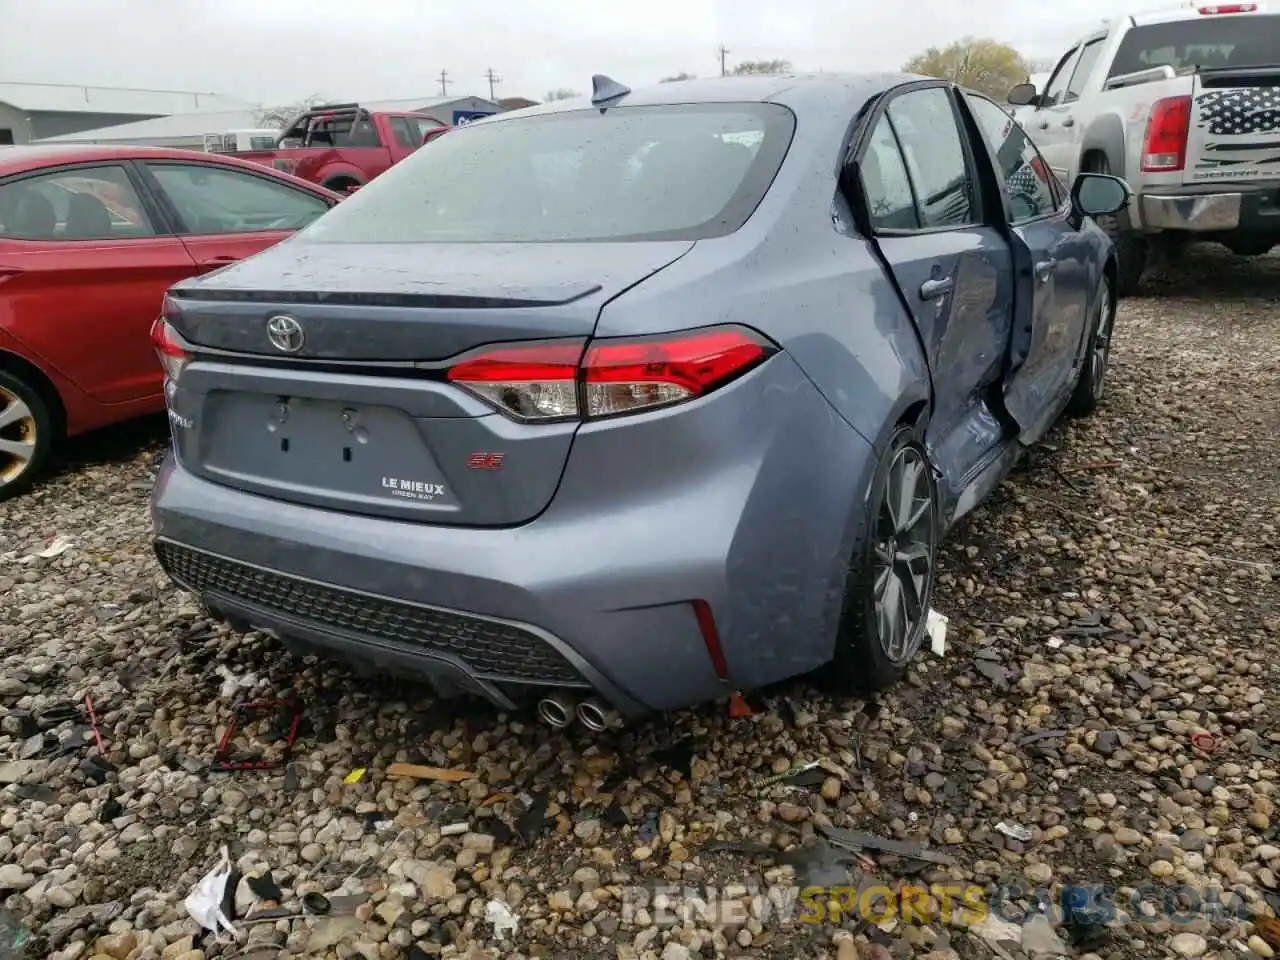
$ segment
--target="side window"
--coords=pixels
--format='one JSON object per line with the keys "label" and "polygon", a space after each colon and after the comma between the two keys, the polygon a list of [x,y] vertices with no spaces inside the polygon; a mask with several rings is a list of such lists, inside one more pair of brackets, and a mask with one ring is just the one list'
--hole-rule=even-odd
{"label": "side window", "polygon": [[920,227],[909,177],[894,133],[887,115],[883,115],[877,124],[860,165],[860,174],[873,226],[878,229],[913,230]]}
{"label": "side window", "polygon": [[416,126],[406,117],[397,116],[388,118],[389,125],[398,144],[403,147],[415,148],[421,145],[422,137],[417,134]]}
{"label": "side window", "polygon": [[415,120],[418,130],[418,139],[420,143],[429,131],[438,129],[443,125],[433,119],[424,117]]}
{"label": "side window", "polygon": [[953,227],[974,224],[976,207],[974,185],[967,162],[950,94],[945,88],[935,87],[900,95],[890,102],[887,112],[898,138],[915,193],[920,223],[923,228]]}
{"label": "side window", "polygon": [[1102,51],[1103,39],[1098,39],[1084,45],[1068,86],[1064,102],[1070,102],[1080,98]]}
{"label": "side window", "polygon": [[302,190],[251,173],[215,167],[209,164],[148,162],[149,169],[177,211],[190,234],[216,234],[276,230],[296,230],[310,223],[330,207],[325,200]]}
{"label": "side window", "polygon": [[1062,59],[1041,95],[1039,106],[1044,107],[1054,106],[1062,103],[1080,53],[1080,48],[1073,48]]}
{"label": "side window", "polygon": [[155,230],[124,168],[114,165],[65,169],[23,179],[0,187],[0,236],[33,240],[105,240],[155,236]]}
{"label": "side window", "polygon": [[1035,147],[1013,118],[993,102],[977,95],[968,94],[967,101],[983,132],[994,155],[997,172],[1003,183],[1009,202],[1009,219],[1015,224],[1051,214],[1059,207],[1059,200],[1052,184],[1054,178]]}

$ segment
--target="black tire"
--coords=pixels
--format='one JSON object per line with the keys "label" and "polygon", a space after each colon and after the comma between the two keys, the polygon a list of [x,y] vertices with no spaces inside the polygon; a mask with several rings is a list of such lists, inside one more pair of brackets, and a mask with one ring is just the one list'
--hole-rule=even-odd
{"label": "black tire", "polygon": [[[909,425],[900,425],[892,436],[874,477],[861,546],[853,561],[847,581],[835,652],[829,673],[833,686],[845,693],[879,690],[899,682],[923,640],[928,611],[931,607],[936,579],[936,564],[940,527],[936,482],[917,429]],[[882,641],[876,597],[877,580],[886,572],[881,550],[888,528],[885,497],[896,485],[894,468],[904,456],[922,466],[923,489],[927,490],[927,511],[921,496],[911,511],[922,510],[920,524],[928,525],[928,568],[918,593],[919,614],[908,634],[904,654],[893,655]]]}
{"label": "black tire", "polygon": [[[1095,221],[1111,238],[1115,247],[1117,259],[1117,296],[1122,297],[1134,296],[1137,292],[1149,258],[1149,245],[1145,239],[1129,230],[1127,217],[1121,214],[1096,216]],[[1107,157],[1102,154],[1093,154],[1087,167],[1090,172],[1110,174],[1111,170]]]}
{"label": "black tire", "polygon": [[[46,468],[55,442],[56,419],[39,391],[17,375],[0,369],[0,428],[0,441],[28,443],[34,433],[34,446],[29,457],[23,458],[0,449],[0,501],[8,500],[28,490]],[[6,418],[25,411],[25,415],[6,423]]]}
{"label": "black tire", "polygon": [[1104,276],[1094,297],[1098,305],[1093,314],[1084,359],[1075,388],[1067,406],[1067,413],[1081,417],[1092,415],[1100,405],[1104,392],[1106,375],[1108,370],[1115,319],[1115,304],[1111,295],[1110,280]]}

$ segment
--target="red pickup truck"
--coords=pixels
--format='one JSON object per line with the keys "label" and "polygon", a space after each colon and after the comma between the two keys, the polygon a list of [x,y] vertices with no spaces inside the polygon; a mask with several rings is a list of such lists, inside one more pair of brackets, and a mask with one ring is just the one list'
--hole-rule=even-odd
{"label": "red pickup truck", "polygon": [[353,103],[315,107],[295,118],[283,132],[276,149],[238,152],[235,156],[272,167],[340,193],[357,189],[431,140],[451,129],[431,117],[419,114],[369,111]]}

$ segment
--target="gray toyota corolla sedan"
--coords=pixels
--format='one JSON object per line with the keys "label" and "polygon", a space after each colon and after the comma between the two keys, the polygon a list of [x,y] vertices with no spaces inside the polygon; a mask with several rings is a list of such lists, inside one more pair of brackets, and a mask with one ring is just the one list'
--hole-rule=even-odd
{"label": "gray toyota corolla sedan", "polygon": [[588,724],[696,703],[819,668],[851,689],[893,683],[921,644],[941,537],[1067,409],[1088,414],[1100,400],[1111,341],[1116,263],[1108,238],[1088,217],[1122,210],[1130,196],[1122,180],[1085,174],[1068,190],[1055,179],[1023,132],[996,103],[944,82],[897,74],[680,81],[637,92],[598,76],[594,95],[463,126],[423,148],[281,245],[171,290],[153,335],[165,369],[173,446],[153,493],[156,551],[167,573],[234,624],[391,671],[424,674],[443,693],[470,691],[508,708],[529,694],[548,722]]}

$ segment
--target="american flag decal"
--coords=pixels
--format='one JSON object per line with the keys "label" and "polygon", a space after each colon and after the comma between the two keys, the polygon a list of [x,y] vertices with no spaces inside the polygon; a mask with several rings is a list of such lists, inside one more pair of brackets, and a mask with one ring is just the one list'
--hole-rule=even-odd
{"label": "american flag decal", "polygon": [[1254,88],[1212,91],[1198,97],[1198,128],[1205,129],[1212,136],[1252,135],[1280,131],[1280,91],[1275,88]]}

